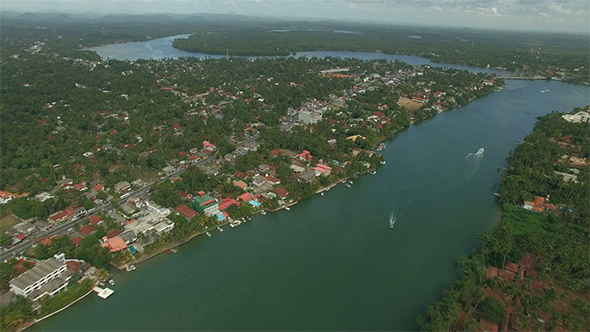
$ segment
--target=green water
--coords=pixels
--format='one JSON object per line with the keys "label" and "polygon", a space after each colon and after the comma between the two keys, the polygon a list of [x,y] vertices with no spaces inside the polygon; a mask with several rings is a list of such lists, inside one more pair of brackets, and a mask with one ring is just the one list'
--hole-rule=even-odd
{"label": "green water", "polygon": [[[324,196],[316,196],[295,206],[290,210],[254,217],[252,221],[235,228],[226,227],[222,234],[214,230],[212,238],[202,236],[179,248],[177,254],[159,256],[137,266],[137,270],[130,273],[115,273],[115,293],[107,301],[91,295],[62,313],[33,326],[30,330],[316,330],[417,330],[416,319],[459,275],[453,264],[453,256],[470,252],[477,242],[476,234],[489,230],[500,219],[500,211],[493,194],[497,189],[500,177],[496,170],[504,165],[509,152],[533,127],[536,117],[554,110],[567,110],[590,103],[588,87],[541,81],[510,81],[505,89],[470,104],[415,125],[388,140],[384,153],[387,163],[374,175],[366,175],[355,181],[351,189],[339,185]],[[388,227],[389,214],[395,210],[398,218],[393,230]],[[480,159],[475,154],[482,146],[486,149]],[[539,93],[549,87],[550,93]]]}

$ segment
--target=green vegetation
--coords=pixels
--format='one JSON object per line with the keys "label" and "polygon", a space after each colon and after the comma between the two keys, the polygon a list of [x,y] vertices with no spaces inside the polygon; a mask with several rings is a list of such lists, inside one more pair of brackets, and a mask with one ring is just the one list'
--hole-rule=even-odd
{"label": "green vegetation", "polygon": [[95,285],[93,279],[86,279],[80,283],[75,283],[69,286],[67,290],[61,292],[52,297],[42,301],[41,303],[41,307],[39,310],[39,316],[43,317],[52,313],[64,307],[77,300],[82,296],[90,291]]}
{"label": "green vegetation", "polygon": [[[503,209],[503,220],[489,233],[479,234],[481,242],[469,256],[457,257],[457,261],[462,268],[462,277],[452,285],[443,298],[429,306],[427,320],[419,319],[424,331],[460,330],[469,331],[481,329],[489,321],[502,328],[526,330],[556,330],[559,326],[565,330],[590,330],[589,284],[590,266],[588,259],[590,252],[590,219],[588,215],[589,165],[575,164],[563,155],[587,158],[590,139],[589,123],[567,123],[559,113],[554,112],[540,118],[533,132],[526,137],[523,143],[519,144],[507,160],[509,165],[502,177],[500,192]],[[528,211],[521,208],[524,201],[543,200],[547,194],[551,195],[550,202],[545,201],[538,212]],[[554,172],[563,169],[577,175],[577,182],[566,182]]]}
{"label": "green vegetation", "polygon": [[[214,54],[273,56],[283,56],[302,51],[360,51],[423,56],[434,62],[460,64],[481,67],[499,67],[528,74],[538,74],[545,77],[562,77],[575,82],[588,82],[588,41],[586,36],[489,31],[458,29],[450,29],[373,25],[281,22],[262,26],[255,24],[242,24],[219,26],[198,27],[188,39],[175,39],[174,47],[187,51]],[[341,33],[342,30],[350,30],[349,33]]]}
{"label": "green vegetation", "polygon": [[17,296],[14,300],[9,302],[2,310],[2,314],[0,317],[0,329],[3,331],[12,331],[16,329],[19,325],[35,317],[35,313],[32,308],[32,302],[28,299],[21,296]]}

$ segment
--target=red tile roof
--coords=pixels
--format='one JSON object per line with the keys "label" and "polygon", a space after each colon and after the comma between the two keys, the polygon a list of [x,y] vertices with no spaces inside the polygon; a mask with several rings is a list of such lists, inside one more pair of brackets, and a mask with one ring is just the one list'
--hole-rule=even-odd
{"label": "red tile roof", "polygon": [[76,261],[66,261],[67,269],[71,270],[75,272],[77,272],[79,269],[81,265],[81,263]]}
{"label": "red tile roof", "polygon": [[75,237],[71,239],[72,243],[74,243],[75,246],[79,246],[80,243],[82,239],[82,237]]}
{"label": "red tile roof", "polygon": [[123,232],[120,230],[116,230],[112,232],[108,234],[107,233],[107,238],[112,238],[117,236]]}
{"label": "red tile roof", "polygon": [[245,202],[252,200],[256,200],[256,197],[249,193],[246,193],[239,195],[237,198]]}
{"label": "red tile roof", "polygon": [[91,215],[93,216],[88,217],[89,221],[90,224],[95,225],[99,224],[99,223],[103,222],[103,220],[100,216],[96,215]]}
{"label": "red tile roof", "polygon": [[84,235],[88,235],[95,231],[95,229],[90,225],[84,225],[80,230],[80,232],[84,234]]}
{"label": "red tile roof", "polygon": [[186,205],[181,205],[177,207],[176,206],[176,210],[183,215],[188,218],[191,219],[194,217],[199,215],[198,213]]}
{"label": "red tile roof", "polygon": [[480,286],[480,288],[487,296],[492,297],[504,303],[504,299],[502,295],[489,289],[485,288]]}
{"label": "red tile roof", "polygon": [[519,266],[517,264],[510,262],[508,262],[505,267],[506,269],[507,270],[516,273],[518,273],[519,269]]}
{"label": "red tile roof", "polygon": [[486,273],[486,279],[491,279],[497,276],[498,276],[498,269],[494,267],[490,266],[489,266]]}
{"label": "red tile roof", "polygon": [[280,196],[282,198],[286,198],[289,194],[289,192],[283,188],[279,187],[277,187],[273,189],[273,192]]}
{"label": "red tile roof", "polygon": [[484,318],[481,318],[479,322],[480,327],[484,330],[482,331],[493,332],[498,332],[499,328],[500,327],[496,324]]}
{"label": "red tile roof", "polygon": [[122,238],[118,236],[106,240],[108,241],[100,245],[103,247],[107,247],[110,248],[109,252],[114,252],[123,250],[127,248],[127,246]]}
{"label": "red tile roof", "polygon": [[103,191],[104,185],[105,184],[98,184],[91,189],[97,192],[101,191],[102,189]]}

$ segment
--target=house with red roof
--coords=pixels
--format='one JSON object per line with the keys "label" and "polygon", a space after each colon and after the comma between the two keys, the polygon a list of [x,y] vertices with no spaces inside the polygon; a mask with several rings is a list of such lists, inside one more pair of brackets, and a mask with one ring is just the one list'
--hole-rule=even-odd
{"label": "house with red roof", "polygon": [[279,196],[280,198],[285,199],[288,197],[289,193],[288,191],[283,188],[279,187],[277,187],[273,189],[273,192]]}
{"label": "house with red roof", "polygon": [[104,188],[104,184],[99,184],[95,185],[92,189],[93,191],[98,192],[102,191]]}
{"label": "house with red roof", "polygon": [[197,212],[186,205],[181,205],[177,207],[176,206],[176,210],[184,216],[189,219],[191,219],[194,217],[199,215]]}
{"label": "house with red roof", "polygon": [[523,207],[524,209],[536,212],[544,212],[546,208],[555,211],[559,208],[555,205],[546,203],[546,200],[548,200],[548,198],[546,199],[545,197],[535,196],[535,200],[534,202],[526,201],[524,202]]}
{"label": "house with red roof", "polygon": [[15,198],[15,194],[8,192],[4,191],[0,191],[0,204],[5,204],[11,201],[11,200]]}
{"label": "house with red roof", "polygon": [[127,249],[127,246],[125,242],[121,237],[117,236],[114,237],[106,240],[106,242],[102,243],[101,246],[103,247],[107,247],[109,248],[109,252],[115,252]]}
{"label": "house with red roof", "polygon": [[279,155],[279,151],[275,149],[274,149],[270,151],[271,156],[274,157],[278,157]]}
{"label": "house with red roof", "polygon": [[191,201],[192,199],[192,195],[186,192],[179,190],[177,193],[180,195],[182,200]]}
{"label": "house with red roof", "polygon": [[233,181],[233,185],[238,187],[244,190],[247,188],[247,184],[245,182],[241,181]]}
{"label": "house with red roof", "polygon": [[75,213],[73,209],[69,209],[65,211],[61,211],[49,216],[47,220],[51,223],[58,223],[69,219],[73,217]]}
{"label": "house with red roof", "polygon": [[93,216],[88,217],[89,221],[89,223],[93,225],[97,225],[104,222],[104,221],[100,216],[96,215],[91,215]]}
{"label": "house with red roof", "polygon": [[332,168],[326,165],[319,163],[313,168],[317,175],[327,176],[330,175]]}
{"label": "house with red roof", "polygon": [[239,171],[238,171],[233,175],[236,177],[242,180],[245,180],[247,178],[247,174],[243,172]]}
{"label": "house with red roof", "polygon": [[82,237],[75,237],[71,239],[72,243],[77,247],[79,246],[82,239]]}
{"label": "house with red roof", "polygon": [[239,207],[240,203],[234,199],[230,198],[224,198],[226,199],[221,199],[221,203],[219,205],[219,210],[222,211],[223,211],[233,205]]}
{"label": "house with red roof", "polygon": [[302,153],[298,155],[299,158],[304,161],[308,161],[309,163],[313,157],[309,151],[304,149]]}
{"label": "house with red roof", "polygon": [[89,235],[96,230],[90,225],[84,225],[80,230],[81,233],[85,235]]}
{"label": "house with red roof", "polygon": [[256,197],[254,196],[250,193],[245,193],[240,195],[236,198],[244,202],[248,202],[252,200],[256,201]]}
{"label": "house with red roof", "polygon": [[267,175],[266,180],[269,182],[274,185],[276,185],[280,184],[281,180],[272,176],[268,176]]}

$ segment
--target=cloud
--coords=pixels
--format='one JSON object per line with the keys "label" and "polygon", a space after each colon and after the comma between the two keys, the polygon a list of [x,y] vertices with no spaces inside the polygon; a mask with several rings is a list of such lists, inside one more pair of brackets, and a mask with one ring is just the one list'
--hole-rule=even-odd
{"label": "cloud", "polygon": [[588,32],[590,4],[589,0],[148,0],[39,0],[35,1],[23,0],[2,0],[2,10],[79,12],[108,13],[130,13],[134,14],[151,13],[232,13],[251,16],[288,17],[339,19],[349,21],[353,20],[362,22],[375,21],[394,23],[464,26],[479,28],[491,28]]}

